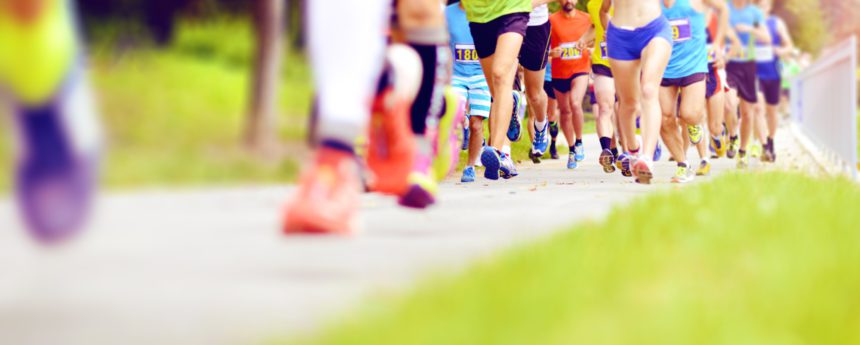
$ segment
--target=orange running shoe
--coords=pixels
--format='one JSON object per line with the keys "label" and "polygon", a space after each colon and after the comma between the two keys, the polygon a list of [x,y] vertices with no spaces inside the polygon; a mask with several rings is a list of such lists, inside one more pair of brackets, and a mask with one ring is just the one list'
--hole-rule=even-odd
{"label": "orange running shoe", "polygon": [[294,197],[286,206],[285,217],[282,230],[286,234],[335,234],[346,235],[357,231],[357,222],[360,192],[360,184],[358,164],[353,155],[345,152],[328,148],[321,148],[317,153],[316,161],[313,167],[304,173]]}
{"label": "orange running shoe", "polygon": [[398,98],[392,89],[386,89],[374,102],[372,110],[367,157],[367,165],[370,172],[368,184],[370,191],[391,195],[400,196],[406,193],[409,187],[409,176],[413,168],[417,147],[410,123],[410,102]]}

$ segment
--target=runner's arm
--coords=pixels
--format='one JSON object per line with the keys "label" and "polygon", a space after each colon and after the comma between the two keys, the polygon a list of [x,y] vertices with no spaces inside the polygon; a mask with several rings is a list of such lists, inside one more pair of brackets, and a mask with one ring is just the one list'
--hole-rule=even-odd
{"label": "runner's arm", "polygon": [[588,31],[584,34],[582,36],[577,43],[577,48],[582,50],[589,49],[594,47],[596,32],[594,26],[591,26]]}
{"label": "runner's arm", "polygon": [[778,19],[777,26],[777,32],[781,39],[782,44],[781,47],[776,47],[776,51],[778,55],[782,57],[786,57],[792,54],[794,50],[794,43],[792,38],[784,22],[780,19]]}
{"label": "runner's arm", "polygon": [[608,28],[609,23],[609,19],[610,13],[612,6],[612,0],[604,0],[601,7],[600,12],[600,17],[601,23],[603,26],[603,28]]}

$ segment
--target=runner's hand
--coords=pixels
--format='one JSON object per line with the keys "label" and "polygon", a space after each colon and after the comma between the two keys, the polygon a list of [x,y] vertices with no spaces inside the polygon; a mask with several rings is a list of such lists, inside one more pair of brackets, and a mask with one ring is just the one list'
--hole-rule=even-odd
{"label": "runner's hand", "polygon": [[554,48],[550,51],[550,56],[554,58],[558,58],[562,56],[563,50],[562,48],[558,47]]}

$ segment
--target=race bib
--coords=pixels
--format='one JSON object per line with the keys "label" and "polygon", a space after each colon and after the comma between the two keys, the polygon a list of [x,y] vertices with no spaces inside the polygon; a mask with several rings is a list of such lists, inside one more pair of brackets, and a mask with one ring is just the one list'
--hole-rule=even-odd
{"label": "race bib", "polygon": [[606,59],[608,58],[608,54],[607,43],[604,41],[605,42],[601,42],[599,47],[601,54],[600,56],[604,59]]}
{"label": "race bib", "polygon": [[454,53],[456,63],[480,63],[476,50],[474,45],[456,44],[455,47],[455,51]]}
{"label": "race bib", "polygon": [[675,42],[683,42],[692,39],[692,30],[691,25],[689,19],[679,19],[670,21],[670,25],[672,26],[673,38]]}
{"label": "race bib", "polygon": [[562,49],[562,54],[560,58],[563,60],[577,60],[582,58],[582,50],[575,48],[576,43],[567,43],[559,45]]}
{"label": "race bib", "polygon": [[775,54],[774,50],[772,46],[767,46],[757,45],[755,48],[755,58],[756,62],[771,62],[775,60]]}

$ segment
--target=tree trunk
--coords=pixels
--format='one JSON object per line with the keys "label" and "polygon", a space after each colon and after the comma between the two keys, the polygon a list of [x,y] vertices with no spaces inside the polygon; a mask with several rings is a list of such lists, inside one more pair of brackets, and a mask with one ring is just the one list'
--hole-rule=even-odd
{"label": "tree trunk", "polygon": [[277,96],[281,71],[282,49],[282,35],[284,15],[284,0],[255,0],[253,11],[255,29],[256,53],[251,78],[250,103],[245,136],[246,145],[251,149],[258,152],[266,152],[277,145]]}

